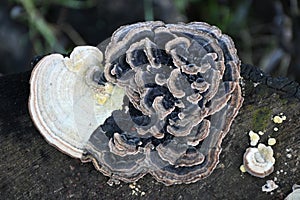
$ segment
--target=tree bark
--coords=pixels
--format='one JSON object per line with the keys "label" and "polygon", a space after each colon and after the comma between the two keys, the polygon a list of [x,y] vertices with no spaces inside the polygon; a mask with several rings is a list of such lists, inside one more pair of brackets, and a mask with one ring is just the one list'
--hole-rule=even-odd
{"label": "tree bark", "polygon": [[[244,84],[244,103],[232,125],[222,144],[223,149],[218,166],[209,177],[192,184],[175,185],[168,187],[155,181],[152,177],[148,175],[139,180],[135,185],[122,182],[118,185],[110,186],[106,183],[108,179],[94,168],[91,163],[82,163],[78,160],[65,155],[47,143],[39,133],[31,120],[27,106],[29,94],[29,84],[30,72],[0,77],[0,197],[7,199],[60,199],[73,198],[102,199],[137,199],[141,198],[146,199],[282,199],[290,193],[292,185],[300,182],[300,93],[299,84],[284,78],[273,78],[266,75],[255,67],[244,65],[242,69],[242,74],[245,79]],[[250,146],[248,133],[250,130],[257,131],[266,131],[259,141],[266,144],[269,137],[275,137],[277,142],[273,147],[276,161],[274,173],[264,178],[254,177],[247,173],[243,173],[239,170],[245,150]],[[261,187],[269,180],[274,180],[280,187],[271,193],[262,192]],[[281,124],[273,124],[271,117],[282,113],[288,118]],[[276,126],[279,131],[273,131]]]}

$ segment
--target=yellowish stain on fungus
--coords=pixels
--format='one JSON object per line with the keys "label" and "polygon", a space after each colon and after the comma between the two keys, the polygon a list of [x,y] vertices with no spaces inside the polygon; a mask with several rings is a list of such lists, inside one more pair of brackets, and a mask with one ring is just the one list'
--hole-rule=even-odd
{"label": "yellowish stain on fungus", "polygon": [[114,90],[114,86],[110,84],[106,84],[105,87],[105,92],[108,94],[112,94],[113,90]]}
{"label": "yellowish stain on fungus", "polygon": [[102,105],[104,105],[107,100],[108,100],[109,96],[104,96],[101,94],[94,94],[94,98],[96,99],[97,104]]}
{"label": "yellowish stain on fungus", "polygon": [[96,100],[97,104],[102,105],[104,105],[111,96],[112,92],[113,94],[114,87],[110,84],[106,84],[104,88],[104,91],[95,91],[94,98]]}

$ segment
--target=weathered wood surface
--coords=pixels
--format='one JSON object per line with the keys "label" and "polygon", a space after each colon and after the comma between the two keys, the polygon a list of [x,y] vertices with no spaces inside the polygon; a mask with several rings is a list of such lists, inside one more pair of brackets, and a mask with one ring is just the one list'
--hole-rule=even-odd
{"label": "weathered wood surface", "polygon": [[[131,187],[137,187],[139,191],[133,192],[128,183],[122,183],[111,187],[106,183],[108,178],[95,170],[91,163],[82,163],[78,160],[65,155],[48,144],[39,133],[31,121],[27,107],[29,92],[29,82],[30,72],[0,77],[0,199],[76,199],[80,198],[93,199],[283,199],[291,190],[292,185],[296,183],[300,184],[300,106],[299,99],[295,98],[300,92],[298,83],[290,83],[288,87],[279,87],[286,92],[271,89],[274,85],[270,79],[257,79],[260,84],[254,84],[250,81],[246,81],[245,88],[245,98],[244,103],[228,134],[222,144],[223,149],[218,166],[209,177],[193,184],[185,185],[176,185],[169,187],[155,181],[152,177],[148,175],[137,182],[135,186],[131,185]],[[276,160],[274,173],[263,179],[254,177],[246,173],[241,173],[239,168],[242,163],[242,157],[245,150],[249,145],[248,131],[266,130],[266,134],[262,137],[261,142],[267,144],[267,138],[271,136],[277,138],[277,144],[273,147]],[[279,188],[271,194],[260,191],[262,187],[266,181],[276,177]],[[271,120],[272,115],[284,113],[288,119],[281,124],[275,125]],[[247,72],[246,78],[251,78],[251,73]],[[278,132],[273,131],[274,126],[279,128]],[[288,159],[287,155],[291,153],[292,157]]]}

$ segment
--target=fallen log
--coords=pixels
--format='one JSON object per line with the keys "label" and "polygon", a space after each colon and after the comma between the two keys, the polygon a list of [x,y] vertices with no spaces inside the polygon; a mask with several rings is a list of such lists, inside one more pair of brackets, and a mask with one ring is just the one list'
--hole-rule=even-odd
{"label": "fallen log", "polygon": [[[232,125],[222,144],[223,149],[218,166],[209,177],[192,184],[173,185],[169,187],[157,182],[150,176],[146,176],[134,184],[122,183],[110,187],[107,183],[108,178],[95,170],[91,163],[82,163],[78,160],[65,155],[47,143],[39,133],[31,120],[27,106],[29,94],[29,84],[30,72],[10,75],[0,77],[0,193],[0,197],[8,199],[53,199],[64,198],[113,199],[174,199],[284,199],[292,190],[292,185],[300,182],[300,88],[298,83],[291,81],[286,78],[273,78],[265,74],[256,67],[249,65],[242,65],[242,75],[244,79],[244,103]],[[248,134],[249,130],[266,132],[259,141],[266,144],[269,137],[275,138],[277,142],[273,147],[275,160],[274,173],[264,178],[254,177],[247,173],[242,173],[239,169],[243,162],[243,155],[249,144],[249,138]],[[267,180],[274,180],[279,187],[274,191],[267,193],[262,191],[262,187]],[[281,113],[286,116],[286,120],[281,124],[275,124],[270,118]]]}

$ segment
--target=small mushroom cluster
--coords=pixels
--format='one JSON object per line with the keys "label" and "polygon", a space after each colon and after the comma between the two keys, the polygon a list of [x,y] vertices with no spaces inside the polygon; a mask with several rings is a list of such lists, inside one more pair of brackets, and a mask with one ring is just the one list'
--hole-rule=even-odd
{"label": "small mushroom cluster", "polygon": [[[261,178],[263,178],[271,174],[274,170],[274,166],[275,162],[274,153],[272,147],[272,146],[276,144],[276,139],[272,137],[269,137],[267,141],[268,146],[265,145],[261,143],[259,143],[260,137],[259,135],[264,135],[264,131],[258,131],[258,133],[256,133],[251,130],[249,133],[250,141],[250,145],[254,147],[248,147],[245,152],[243,156],[243,165],[240,166],[240,170],[243,172],[247,172],[252,175]],[[286,116],[281,113],[279,115],[275,115],[272,119],[272,120],[275,124],[279,124],[286,120]],[[276,131],[275,129],[276,127],[275,126],[274,131]]]}
{"label": "small mushroom cluster", "polygon": [[[87,67],[84,62],[78,62],[84,66],[81,74],[76,74],[79,81],[75,84],[82,85],[90,91],[89,95],[82,94],[77,100],[83,104],[83,97],[87,97],[90,106],[76,108],[76,102],[71,105],[75,111],[82,110],[85,116],[101,116],[96,129],[94,124],[82,123],[79,118],[72,118],[74,124],[83,124],[76,134],[83,138],[78,143],[69,140],[72,136],[62,136],[61,131],[58,136],[51,124],[42,125],[53,129],[47,132],[41,131],[48,141],[72,156],[81,158],[83,162],[92,160],[98,170],[113,179],[134,182],[148,173],[152,174],[157,180],[167,185],[195,182],[208,176],[212,172],[219,160],[222,140],[228,131],[243,101],[239,84],[240,76],[240,62],[233,43],[231,39],[216,27],[200,22],[185,24],[165,24],[161,22],[144,22],[121,27],[113,34],[104,54],[103,62],[95,62]],[[34,110],[41,110],[40,106],[34,106],[39,100],[34,90],[31,90],[30,108],[32,113],[38,113]],[[51,137],[61,140],[72,149],[78,150],[76,155],[61,148],[59,142],[53,143]],[[95,130],[86,132],[81,128],[85,126]],[[30,87],[36,87],[35,82],[33,77]],[[42,60],[36,67],[46,66]],[[71,98],[67,96],[61,95],[60,98]],[[50,109],[55,109],[54,102]],[[58,98],[56,103],[64,100]],[[40,114],[37,118],[44,118]],[[38,79],[37,74],[32,75]]]}

